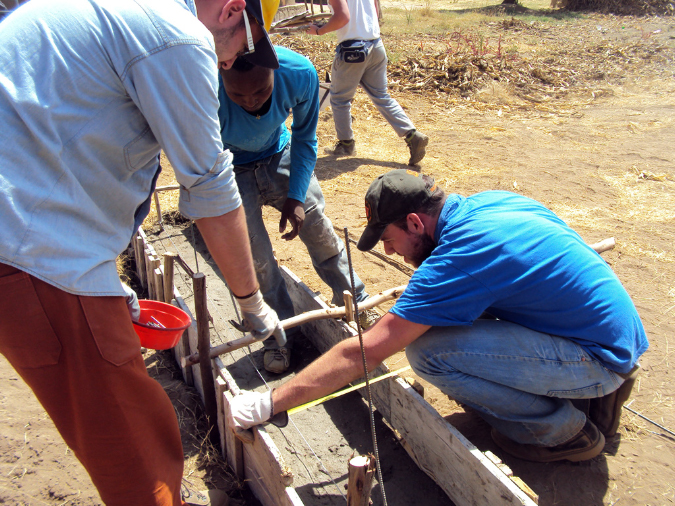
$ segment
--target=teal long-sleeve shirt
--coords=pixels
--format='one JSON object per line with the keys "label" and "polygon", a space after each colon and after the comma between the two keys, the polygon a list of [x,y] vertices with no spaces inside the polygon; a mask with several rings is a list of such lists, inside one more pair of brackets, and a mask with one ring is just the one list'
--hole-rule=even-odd
{"label": "teal long-sleeve shirt", "polygon": [[[273,155],[279,152],[291,141],[291,165],[288,197],[304,202],[310,179],[315,166],[317,155],[317,143],[316,132],[319,110],[318,89],[319,85],[317,73],[311,62],[305,57],[287,48],[276,46],[280,67],[274,71],[274,87],[271,98],[271,105],[268,112],[258,117],[250,114],[230,99],[225,92],[221,78],[219,84],[219,116],[221,127],[221,135],[224,146],[232,152],[235,166],[253,162]],[[284,123],[292,111],[293,116],[290,134]]]}

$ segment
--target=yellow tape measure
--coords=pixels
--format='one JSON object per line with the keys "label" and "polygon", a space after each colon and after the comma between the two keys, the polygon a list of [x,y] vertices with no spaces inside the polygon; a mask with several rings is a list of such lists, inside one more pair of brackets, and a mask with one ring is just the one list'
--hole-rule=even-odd
{"label": "yellow tape measure", "polygon": [[[288,410],[288,415],[290,415],[322,403],[328,400],[333,399],[359,389],[367,386],[365,381],[358,384],[338,391],[321,398],[309,402],[295,407]],[[412,368],[409,365],[369,380],[369,383],[372,384],[401,373]]]}

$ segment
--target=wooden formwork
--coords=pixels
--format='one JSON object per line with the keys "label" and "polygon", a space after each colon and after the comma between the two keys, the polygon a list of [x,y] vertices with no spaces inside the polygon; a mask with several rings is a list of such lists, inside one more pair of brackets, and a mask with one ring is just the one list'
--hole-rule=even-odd
{"label": "wooden formwork", "polygon": [[[493,454],[480,451],[449,423],[402,378],[394,377],[371,385],[371,392],[375,406],[393,429],[401,445],[422,470],[436,482],[456,505],[537,505],[537,496]],[[211,360],[212,368],[211,374],[202,375],[199,364],[183,368],[183,376],[186,382],[194,385],[204,400],[205,382],[214,380],[217,411],[217,424],[223,454],[236,476],[246,482],[263,505],[299,506],[303,503],[293,487],[293,475],[274,442],[264,427],[254,428],[254,443],[245,445],[235,437],[225,421],[230,399],[239,393],[240,388],[220,359]],[[164,265],[148,241],[141,229],[132,243],[139,277],[152,298],[175,304],[192,316],[193,322],[173,351],[177,361],[197,351],[198,341],[197,323],[190,309],[167,275],[172,258]],[[312,338],[313,345],[322,353],[346,337],[355,335],[355,331],[341,320],[323,319],[303,323],[303,334]],[[295,307],[301,313],[329,307],[287,268],[282,267],[282,272]],[[372,374],[379,375],[390,371],[384,363]]]}

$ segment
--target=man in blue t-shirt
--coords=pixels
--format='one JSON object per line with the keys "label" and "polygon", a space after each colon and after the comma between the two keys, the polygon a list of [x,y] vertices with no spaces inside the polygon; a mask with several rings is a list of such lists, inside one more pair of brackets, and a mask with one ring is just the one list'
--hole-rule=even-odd
{"label": "man in blue t-shirt", "polygon": [[[306,246],[316,272],[332,290],[332,303],[343,306],[343,291],[351,289],[347,257],[343,243],[333,230],[332,224],[324,213],[325,202],[314,171],[317,155],[316,131],[319,109],[319,83],[315,68],[308,59],[289,49],[277,46],[279,68],[275,70],[252,65],[240,58],[230,70],[222,71],[219,90],[221,135],[224,144],[234,155],[234,172],[244,206],[257,276],[265,301],[284,319],[294,316],[293,305],[276,262],[269,237],[262,216],[262,205],[270,205],[280,211],[279,233],[285,232],[288,223],[292,229],[281,236],[287,241],[299,236]],[[289,329],[286,346],[280,348],[275,339],[265,340],[264,366],[267,371],[279,374],[287,371],[290,361],[290,351],[296,329]],[[355,274],[356,300],[361,301],[368,297],[362,282]],[[379,316],[374,310],[362,312],[361,325],[367,327]],[[291,134],[284,123],[292,111],[293,115]]]}
{"label": "man in blue t-shirt", "polygon": [[[622,404],[628,399],[638,371],[637,359],[649,346],[635,306],[608,264],[556,215],[534,200],[508,192],[484,192],[466,198],[456,194],[446,195],[432,180],[413,171],[395,170],[378,177],[366,193],[367,226],[357,245],[363,251],[371,249],[381,239],[387,254],[396,253],[418,268],[395,306],[363,335],[365,350],[370,370],[403,347],[415,372],[454,399],[475,409],[493,427],[492,437],[503,450],[522,459],[543,462],[562,460],[579,461],[596,457],[604,448],[605,438],[617,433]],[[292,407],[326,395],[363,374],[358,339],[345,339],[272,394],[245,393],[232,404],[232,423],[243,430]],[[247,408],[255,396],[259,403]]]}

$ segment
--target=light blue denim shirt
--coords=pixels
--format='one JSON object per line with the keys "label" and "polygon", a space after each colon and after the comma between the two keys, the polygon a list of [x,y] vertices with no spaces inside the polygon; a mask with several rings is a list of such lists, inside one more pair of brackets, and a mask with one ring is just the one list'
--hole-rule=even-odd
{"label": "light blue denim shirt", "polygon": [[223,151],[218,116],[218,87],[217,64],[212,35],[197,19],[194,0],[32,0],[0,22],[0,216],[0,262],[10,264],[68,292],[83,295],[123,295],[114,260],[128,244],[135,229],[147,213],[149,200],[158,174],[160,148],[166,152],[181,185],[180,212],[191,218],[219,216],[238,208],[241,202],[233,175],[231,153]]}

